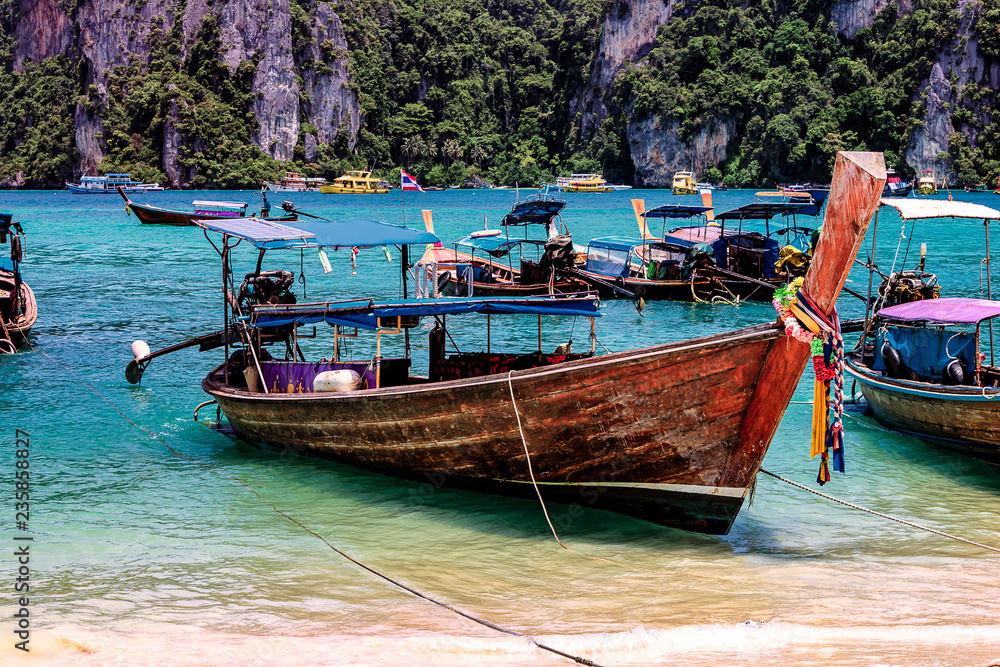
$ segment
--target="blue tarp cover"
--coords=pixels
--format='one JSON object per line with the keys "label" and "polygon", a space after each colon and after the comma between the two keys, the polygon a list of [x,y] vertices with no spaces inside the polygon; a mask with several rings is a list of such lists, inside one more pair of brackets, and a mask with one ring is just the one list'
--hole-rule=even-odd
{"label": "blue tarp cover", "polygon": [[331,325],[340,325],[374,330],[378,328],[377,318],[394,318],[398,316],[421,316],[469,313],[508,314],[524,314],[599,317],[598,300],[593,294],[532,297],[475,297],[465,298],[453,297],[434,299],[411,299],[380,303],[369,300],[359,300],[333,303],[299,304],[292,306],[273,306],[257,308],[248,319],[249,325],[258,327],[325,322]]}
{"label": "blue tarp cover", "polygon": [[510,212],[505,215],[500,224],[506,225],[548,224],[550,220],[560,213],[567,204],[566,200],[557,200],[550,196],[541,195],[514,204]]}
{"label": "blue tarp cover", "polygon": [[875,370],[882,371],[886,369],[882,353],[883,344],[886,342],[898,352],[903,363],[921,377],[927,377],[940,380],[947,364],[954,358],[959,358],[967,374],[975,372],[975,358],[976,352],[975,337],[973,333],[958,333],[946,330],[889,326],[877,332],[876,339]]}

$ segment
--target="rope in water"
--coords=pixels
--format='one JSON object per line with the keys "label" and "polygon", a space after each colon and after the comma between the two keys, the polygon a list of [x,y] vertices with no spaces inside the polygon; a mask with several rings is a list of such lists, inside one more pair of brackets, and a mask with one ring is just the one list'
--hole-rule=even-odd
{"label": "rope in water", "polygon": [[551,521],[544,501],[534,475],[530,457],[514,394],[512,380],[512,371],[508,371],[508,385],[510,393],[512,406],[514,410],[522,445],[525,453],[529,475],[533,486],[540,503],[542,510],[553,536],[559,545],[564,549],[578,555],[582,555],[586,558],[593,560],[597,560],[619,565],[621,565],[614,561],[600,557],[590,556],[580,554],[564,544],[559,537]]}
{"label": "rope in water", "polygon": [[761,468],[760,472],[786,483],[819,496],[826,499],[846,506],[858,510],[914,528],[994,552],[1000,553],[1000,548],[993,547],[979,543],[957,536],[882,513],[845,501],[823,493],[773,473]]}
{"label": "rope in water", "polygon": [[585,658],[573,655],[542,643],[530,636],[495,624],[463,611],[449,604],[430,597],[411,587],[397,581],[342,551],[322,536],[279,509],[273,504],[265,499],[254,489],[237,477],[217,468],[186,455],[170,447],[163,438],[135,422],[95,388],[84,380],[67,366],[57,361],[43,350],[36,348],[26,341],[30,349],[41,354],[54,364],[64,369],[115,410],[125,421],[157,440],[170,452],[209,471],[226,477],[236,482],[274,512],[325,544],[328,548],[345,559],[383,580],[413,595],[452,612],[476,623],[505,634],[525,639],[538,648],[573,661],[578,664],[600,667],[597,663]]}

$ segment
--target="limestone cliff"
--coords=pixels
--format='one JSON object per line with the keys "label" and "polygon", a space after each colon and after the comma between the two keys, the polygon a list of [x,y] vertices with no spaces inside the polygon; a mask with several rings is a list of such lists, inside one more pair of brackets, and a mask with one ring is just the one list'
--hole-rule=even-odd
{"label": "limestone cliff", "polygon": [[[314,41],[309,47],[312,57],[304,68],[293,57],[289,0],[189,0],[184,4],[171,0],[147,0],[141,4],[119,0],[85,0],[70,18],[55,0],[20,0],[16,29],[15,69],[21,70],[26,60],[37,61],[63,53],[79,64],[82,89],[90,91],[92,104],[78,107],[75,114],[76,144],[79,160],[76,173],[94,173],[105,153],[101,108],[108,108],[108,73],[117,66],[148,62],[153,29],[167,30],[180,17],[183,29],[182,55],[186,56],[205,17],[210,13],[217,15],[223,51],[221,58],[232,73],[246,60],[258,65],[252,87],[254,113],[260,126],[253,141],[267,154],[282,161],[292,157],[304,119],[317,128],[314,142],[329,143],[341,132],[346,135],[348,148],[355,145],[360,122],[360,106],[351,85],[343,26],[327,3],[318,3],[314,8]],[[194,139],[183,136],[177,129],[177,103],[173,100],[164,129],[163,169],[174,186],[183,186],[193,177],[189,170],[182,167],[177,157],[184,146],[193,147]],[[334,46],[333,56],[321,51],[323,42]]]}
{"label": "limestone cliff", "polygon": [[[1000,65],[987,67],[977,51],[978,42],[972,25],[979,7],[979,0],[958,0],[957,9],[961,16],[956,48],[947,48],[936,54],[930,75],[914,98],[925,100],[922,127],[912,135],[905,157],[906,164],[913,172],[932,168],[940,179],[956,180],[947,155],[950,135],[957,130],[966,136],[971,146],[977,146],[979,128],[989,125],[990,109],[970,109],[978,122],[956,125],[951,118],[963,103],[964,88],[971,83],[996,89],[1000,86]],[[675,9],[674,0],[627,0],[614,6],[605,20],[598,50],[592,63],[589,80],[574,96],[570,110],[577,118],[580,136],[584,141],[591,137],[609,112],[607,105],[615,78],[629,62],[643,66],[642,59],[654,44],[659,26],[670,19]],[[628,118],[629,109],[623,109],[627,122],[625,131],[631,152],[636,184],[668,186],[671,174],[678,169],[693,169],[698,177],[705,168],[725,160],[727,142],[740,138],[741,124],[730,119],[704,119],[701,128],[685,141],[680,140],[677,123],[669,118]],[[878,14],[895,1],[900,17],[913,13],[913,0],[841,0],[830,6],[829,17],[837,32],[852,40],[861,29],[871,27]]]}
{"label": "limestone cliff", "polygon": [[579,91],[570,103],[571,115],[581,114],[580,133],[583,138],[591,137],[607,115],[607,110],[602,96],[610,90],[615,78],[625,65],[638,62],[654,44],[659,26],[670,20],[675,0],[624,0],[614,6],[604,20],[599,47],[592,64],[588,84]]}
{"label": "limestone cliff", "polygon": [[735,125],[733,121],[711,123],[698,131],[687,142],[680,139],[680,125],[675,121],[662,122],[660,118],[655,117],[628,124],[628,138],[632,153],[637,185],[649,187],[670,187],[675,171],[690,170],[698,176],[707,168],[725,160],[727,144],[735,135]]}

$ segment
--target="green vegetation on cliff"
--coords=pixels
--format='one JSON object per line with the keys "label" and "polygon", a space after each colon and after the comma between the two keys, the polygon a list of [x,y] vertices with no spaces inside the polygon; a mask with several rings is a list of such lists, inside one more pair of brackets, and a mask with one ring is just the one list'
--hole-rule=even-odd
{"label": "green vegetation on cliff", "polygon": [[[885,151],[887,162],[908,176],[903,157],[924,128],[929,96],[927,85],[933,63],[943,55],[966,52],[966,30],[987,66],[949,76],[952,132],[942,153],[960,184],[995,179],[1000,171],[1000,120],[993,114],[998,94],[989,81],[990,66],[1000,62],[1000,0],[983,0],[959,6],[956,0],[912,0],[905,15],[891,3],[851,40],[842,37],[830,20],[832,0],[767,0],[755,3],[720,0],[675,3],[650,52],[619,75],[611,91],[600,91],[609,114],[593,129],[569,114],[570,102],[587,84],[606,15],[626,17],[633,4],[607,0],[345,0],[330,5],[344,23],[347,53],[328,41],[316,45],[322,58],[312,58],[316,4],[307,0],[290,0],[291,42],[297,73],[319,72],[346,55],[363,115],[355,151],[343,133],[306,163],[305,138],[317,129],[304,122],[292,162],[274,161],[252,142],[258,127],[251,90],[259,61],[244,61],[232,73],[223,62],[218,18],[208,15],[182,55],[181,4],[154,28],[148,62],[137,58],[107,73],[107,91],[85,86],[86,68],[65,55],[13,71],[18,3],[0,0],[0,181],[23,173],[28,186],[56,187],[73,175],[76,118],[103,118],[104,171],[128,171],[143,179],[165,181],[164,154],[176,154],[182,181],[197,187],[254,187],[288,169],[333,178],[349,169],[368,167],[386,178],[403,167],[428,184],[459,183],[472,174],[499,184],[535,184],[565,172],[602,171],[611,181],[632,182],[629,128],[654,116],[686,143],[724,123],[734,130],[723,161],[698,176],[735,185],[829,179],[833,155],[840,149]],[[303,113],[312,101],[302,95]]]}

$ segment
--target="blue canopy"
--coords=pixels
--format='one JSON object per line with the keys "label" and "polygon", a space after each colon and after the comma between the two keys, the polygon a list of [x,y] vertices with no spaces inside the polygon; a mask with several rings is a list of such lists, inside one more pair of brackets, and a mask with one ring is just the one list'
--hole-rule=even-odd
{"label": "blue canopy", "polygon": [[643,214],[645,218],[661,218],[684,219],[698,215],[702,215],[712,210],[712,207],[706,206],[680,205],[676,204],[668,204],[650,209]]}
{"label": "blue canopy", "polygon": [[593,293],[528,297],[472,297],[468,298],[452,297],[433,299],[407,299],[381,303],[368,299],[331,303],[285,305],[256,307],[248,319],[249,326],[264,327],[325,322],[330,325],[338,325],[375,330],[379,329],[379,318],[457,314],[474,312],[492,314],[525,314],[600,317],[598,310],[599,301]]}
{"label": "blue canopy", "polygon": [[503,226],[513,225],[548,224],[550,220],[560,213],[567,204],[566,200],[558,200],[546,195],[538,195],[515,203],[509,213],[505,215],[501,222]]}
{"label": "blue canopy", "polygon": [[385,245],[402,245],[436,243],[440,241],[437,236],[428,232],[371,220],[359,220],[348,222],[296,221],[294,227],[258,218],[226,218],[216,219],[194,220],[195,224],[203,228],[246,240],[259,249],[310,248],[327,247],[336,248],[367,247]]}
{"label": "blue canopy", "polygon": [[520,244],[525,244],[543,246],[547,242],[543,240],[525,239],[509,239],[505,236],[501,235],[475,237],[470,235],[455,241],[455,245],[481,250],[495,257],[501,257],[505,256],[510,252],[512,248]]}
{"label": "blue canopy", "polygon": [[782,202],[754,202],[716,215],[716,221],[762,219],[769,220],[779,214],[786,216],[797,213],[801,214],[815,207],[812,203]]}
{"label": "blue canopy", "polygon": [[643,245],[644,241],[640,238],[623,237],[615,236],[593,238],[589,243],[587,247],[602,248],[627,252],[634,247]]}

